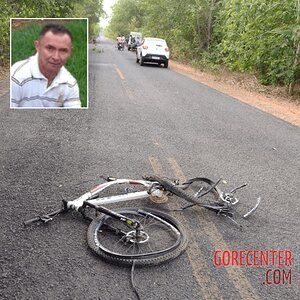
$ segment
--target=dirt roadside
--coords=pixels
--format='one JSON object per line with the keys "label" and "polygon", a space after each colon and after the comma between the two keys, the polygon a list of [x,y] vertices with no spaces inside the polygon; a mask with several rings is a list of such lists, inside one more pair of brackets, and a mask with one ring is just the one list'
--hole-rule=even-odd
{"label": "dirt roadside", "polygon": [[0,97],[1,97],[8,92],[9,88],[9,69],[4,68],[0,68]]}
{"label": "dirt roadside", "polygon": [[[170,68],[175,71],[180,73],[217,90],[255,107],[263,111],[267,112],[292,124],[300,127],[300,98],[292,101],[283,96],[283,93],[275,89],[270,89],[258,84],[256,79],[252,76],[228,74],[215,75],[203,72],[200,71],[188,66],[174,61],[170,61]],[[9,69],[0,69],[0,97],[4,95],[9,89]]]}
{"label": "dirt roadside", "polygon": [[267,112],[292,124],[300,127],[300,99],[293,99],[293,101],[286,98],[281,88],[269,88],[258,84],[256,78],[252,77],[248,75],[223,73],[219,75],[214,75],[204,72],[202,72],[186,65],[174,61],[170,61],[170,68],[175,71],[180,73],[219,91],[231,96],[239,100],[255,107],[263,111]]}

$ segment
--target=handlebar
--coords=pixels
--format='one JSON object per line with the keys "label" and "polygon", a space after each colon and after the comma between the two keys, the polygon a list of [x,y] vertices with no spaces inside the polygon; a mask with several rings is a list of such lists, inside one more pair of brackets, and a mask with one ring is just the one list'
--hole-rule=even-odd
{"label": "handlebar", "polygon": [[55,211],[45,214],[37,216],[31,219],[27,220],[23,222],[24,226],[26,226],[32,223],[37,222],[41,222],[46,223],[54,219],[52,218],[59,214],[64,213],[68,210],[67,209],[64,204],[64,207],[61,208]]}

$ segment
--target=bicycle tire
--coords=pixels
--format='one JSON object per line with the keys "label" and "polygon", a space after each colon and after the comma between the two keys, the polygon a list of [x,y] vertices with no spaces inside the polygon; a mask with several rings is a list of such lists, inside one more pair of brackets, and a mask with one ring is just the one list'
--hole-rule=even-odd
{"label": "bicycle tire", "polygon": [[[155,175],[151,175],[153,176],[148,176],[148,179],[156,181],[162,185],[165,189],[193,204],[200,206],[219,214],[231,217],[233,216],[230,205],[229,207],[220,202],[220,198],[218,198],[213,201],[208,203],[204,203],[201,197],[197,197],[190,193],[189,193],[175,185],[170,181],[166,179],[163,179]],[[213,183],[212,181],[206,178],[195,178],[194,181],[201,181],[209,184],[211,188],[206,191],[214,191],[215,196],[220,194],[221,192]],[[191,205],[187,206],[190,207]],[[189,182],[186,183],[189,184]]]}
{"label": "bicycle tire", "polygon": [[216,182],[204,177],[198,177],[190,179],[188,181],[184,183],[190,187],[194,193],[199,193],[200,197],[203,201],[204,199],[201,197],[205,196],[205,200],[207,202],[213,201],[214,202],[220,202],[220,200],[222,196],[222,191],[218,188],[217,184],[218,184],[220,180]]}
{"label": "bicycle tire", "polygon": [[179,197],[184,199],[189,202],[198,205],[203,205],[200,200],[193,195],[187,192],[183,189],[175,185],[174,184],[174,183],[166,179],[164,179],[156,175],[151,175],[149,178],[154,181],[156,181],[160,184],[168,191],[174,194]]}
{"label": "bicycle tire", "polygon": [[106,224],[117,224],[121,230],[128,230],[127,235],[131,233],[133,228],[128,228],[124,223],[109,216],[105,215],[101,215],[91,222],[87,232],[87,242],[92,251],[108,262],[123,265],[132,265],[133,261],[138,266],[145,266],[161,264],[173,259],[180,255],[185,249],[188,242],[186,230],[175,218],[165,213],[151,209],[133,208],[124,208],[113,210],[120,214],[140,221],[144,227],[145,237],[147,234],[148,240],[138,243],[131,241],[129,245],[122,242],[122,238],[118,237],[116,232],[113,233],[105,229]]}

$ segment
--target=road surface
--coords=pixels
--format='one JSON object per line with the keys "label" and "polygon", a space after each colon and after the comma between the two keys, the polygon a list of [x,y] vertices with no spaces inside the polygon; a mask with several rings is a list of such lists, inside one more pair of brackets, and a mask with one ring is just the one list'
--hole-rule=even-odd
{"label": "road surface", "polygon": [[[118,51],[110,40],[101,39],[101,43],[90,48],[89,109],[77,110],[9,110],[9,93],[1,97],[0,107],[1,121],[1,150],[0,189],[2,201],[0,261],[1,265],[1,294],[3,299],[137,299],[130,284],[130,269],[108,264],[92,254],[86,243],[87,222],[74,213],[62,216],[49,224],[24,228],[21,222],[35,215],[59,207],[62,198],[69,200],[83,193],[101,180],[100,175],[139,178],[144,174],[155,173],[182,180],[198,176],[206,176],[216,181],[220,177],[227,181],[220,188],[228,190],[247,181],[248,187],[239,192],[240,203],[238,212],[245,212],[253,205],[257,196],[262,198],[261,208],[248,220],[241,220],[244,230],[240,230],[230,221],[198,208],[193,208],[172,214],[185,225],[189,233],[189,245],[185,253],[173,261],[160,266],[136,269],[134,276],[142,299],[299,299],[299,207],[300,133],[299,128],[168,69],[152,65],[142,67],[135,62],[135,53]],[[219,249],[226,256],[233,253],[251,255],[247,266],[215,266],[214,255]],[[267,250],[278,256],[266,266],[250,266],[253,255]],[[167,204],[157,204],[140,200],[135,205],[171,210],[185,204],[174,196]],[[292,255],[292,265],[288,255]]]}

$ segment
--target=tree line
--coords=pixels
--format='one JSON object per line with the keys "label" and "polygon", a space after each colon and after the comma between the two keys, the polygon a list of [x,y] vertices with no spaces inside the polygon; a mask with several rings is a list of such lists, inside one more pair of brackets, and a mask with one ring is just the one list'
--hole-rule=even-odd
{"label": "tree line", "polygon": [[144,36],[154,36],[166,39],[172,51],[172,57],[181,61],[189,62],[194,65],[201,68],[216,68],[224,66],[231,70],[243,72],[254,72],[262,84],[283,85],[289,87],[289,93],[292,94],[294,86],[300,79],[299,57],[300,53],[300,0],[150,0],[120,0],[114,5],[111,21],[106,30],[106,34],[111,37],[121,34],[128,35],[130,31],[141,31]]}
{"label": "tree line", "polygon": [[10,52],[9,48],[10,44],[10,18],[89,18],[89,36],[91,37],[99,34],[99,17],[104,14],[103,7],[103,0],[72,0],[74,1],[65,0],[0,0],[0,66],[8,65]]}

